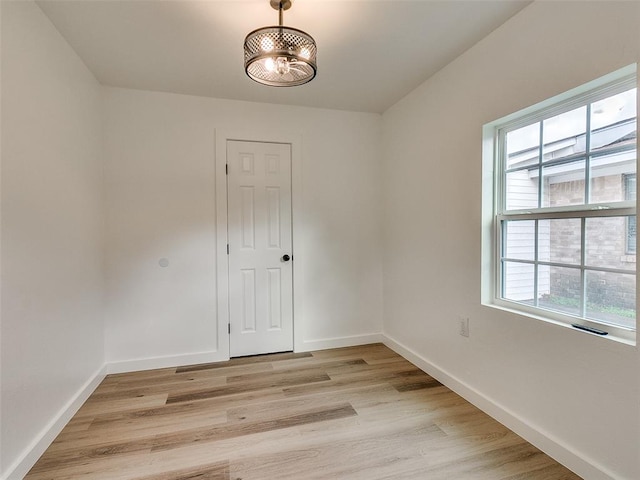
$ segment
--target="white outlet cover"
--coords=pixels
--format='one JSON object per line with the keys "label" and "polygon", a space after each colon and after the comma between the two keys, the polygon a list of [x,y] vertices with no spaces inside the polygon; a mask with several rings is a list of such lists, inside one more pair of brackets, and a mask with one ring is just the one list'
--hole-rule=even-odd
{"label": "white outlet cover", "polygon": [[465,337],[469,337],[469,319],[460,317],[459,320],[459,331],[460,335]]}

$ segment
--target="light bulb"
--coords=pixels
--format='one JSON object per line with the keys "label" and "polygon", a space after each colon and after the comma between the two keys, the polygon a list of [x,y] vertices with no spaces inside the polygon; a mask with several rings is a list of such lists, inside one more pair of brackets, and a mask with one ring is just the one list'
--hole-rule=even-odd
{"label": "light bulb", "polygon": [[304,46],[300,48],[300,54],[299,52],[300,57],[301,57],[307,60],[310,58],[311,54],[311,50],[306,46]]}
{"label": "light bulb", "polygon": [[280,75],[284,75],[288,73],[289,73],[290,69],[289,62],[287,58],[283,57],[278,57],[276,61],[276,70]]}
{"label": "light bulb", "polygon": [[272,51],[274,48],[274,40],[269,37],[263,37],[260,42],[261,48],[263,51],[268,52]]}
{"label": "light bulb", "polygon": [[270,57],[266,59],[264,65],[265,67],[268,72],[274,72],[275,70],[275,63],[273,58]]}

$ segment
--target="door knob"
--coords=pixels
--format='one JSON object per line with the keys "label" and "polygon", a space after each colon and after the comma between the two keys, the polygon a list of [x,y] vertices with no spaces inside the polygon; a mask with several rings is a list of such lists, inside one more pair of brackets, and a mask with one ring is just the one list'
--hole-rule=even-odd
{"label": "door knob", "polygon": [[290,255],[286,254],[282,256],[282,261],[285,262],[289,261],[291,259]]}

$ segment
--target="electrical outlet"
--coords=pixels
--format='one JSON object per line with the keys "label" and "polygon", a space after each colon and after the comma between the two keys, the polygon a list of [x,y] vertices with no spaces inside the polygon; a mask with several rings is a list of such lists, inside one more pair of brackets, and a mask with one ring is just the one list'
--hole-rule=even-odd
{"label": "electrical outlet", "polygon": [[460,335],[465,337],[469,337],[469,318],[463,317],[459,317],[459,333]]}

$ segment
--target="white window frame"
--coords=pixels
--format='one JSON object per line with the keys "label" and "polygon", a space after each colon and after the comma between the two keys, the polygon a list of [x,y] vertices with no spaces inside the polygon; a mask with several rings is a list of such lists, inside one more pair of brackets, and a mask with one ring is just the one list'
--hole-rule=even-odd
{"label": "white window frame", "polygon": [[[502,275],[501,270],[503,233],[501,224],[503,220],[527,220],[555,218],[578,218],[636,215],[636,201],[622,201],[609,204],[603,203],[561,207],[546,207],[522,210],[505,210],[504,165],[506,158],[504,149],[506,132],[511,131],[637,87],[636,65],[633,64],[594,81],[515,113],[489,123],[483,127],[482,242],[482,304],[488,306],[574,329],[578,332],[585,332],[571,326],[576,324],[607,332],[603,337],[635,345],[637,330],[597,322],[593,320],[549,310],[502,298]],[[582,261],[581,271],[586,270]],[[588,159],[585,168],[589,170]],[[581,238],[584,243],[584,230]]]}

